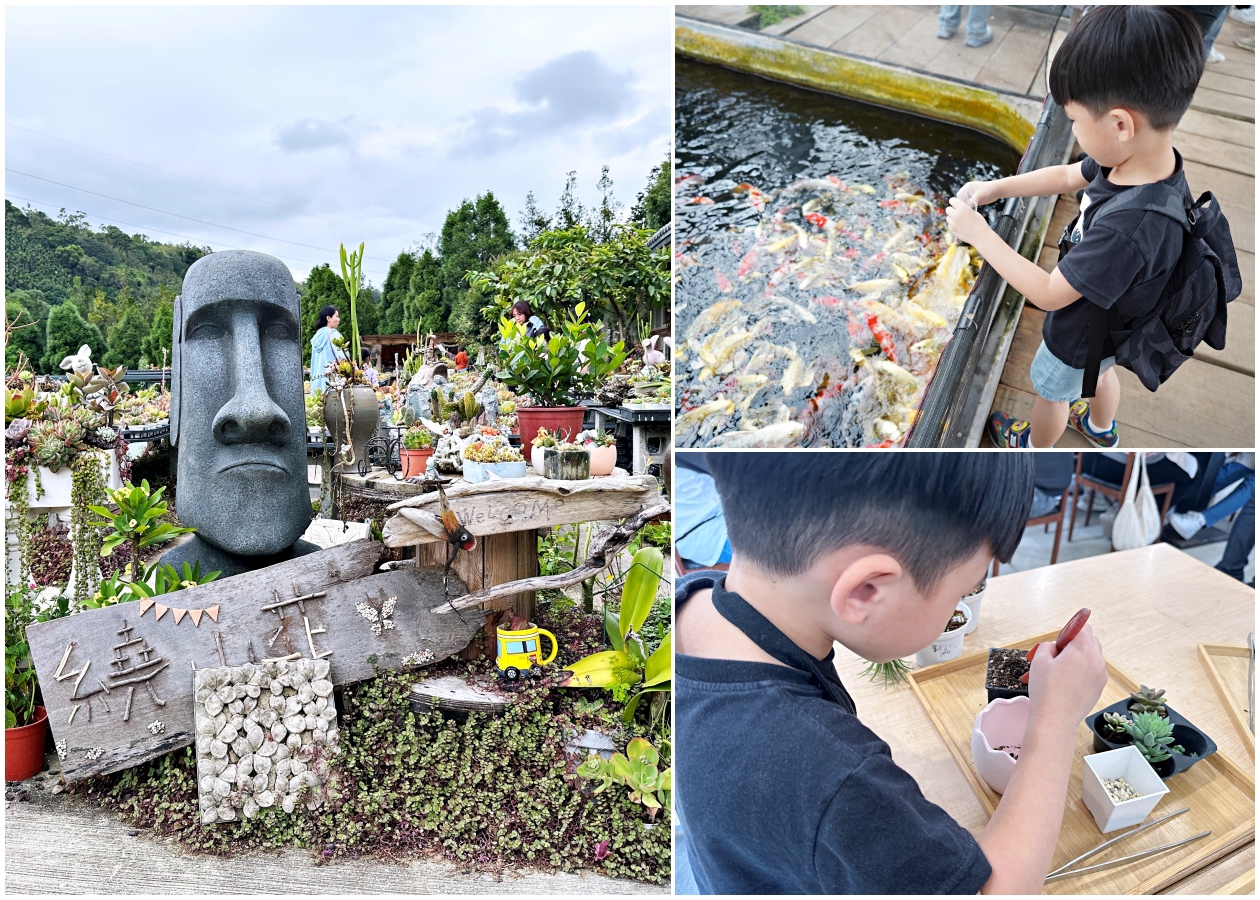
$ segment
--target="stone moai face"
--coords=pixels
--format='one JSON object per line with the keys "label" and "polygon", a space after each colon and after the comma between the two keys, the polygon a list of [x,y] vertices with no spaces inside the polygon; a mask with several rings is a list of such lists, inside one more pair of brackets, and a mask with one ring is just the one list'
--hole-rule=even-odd
{"label": "stone moai face", "polygon": [[178,447],[178,514],[184,523],[197,529],[198,537],[227,552],[247,557],[277,554],[295,543],[310,522],[311,508],[307,483],[300,306],[291,274],[280,260],[258,252],[234,250],[207,255],[189,267],[175,310],[172,385],[171,442]]}

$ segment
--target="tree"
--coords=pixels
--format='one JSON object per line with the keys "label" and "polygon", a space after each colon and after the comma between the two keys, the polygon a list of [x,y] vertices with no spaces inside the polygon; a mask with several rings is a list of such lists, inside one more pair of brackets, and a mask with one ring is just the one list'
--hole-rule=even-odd
{"label": "tree", "polygon": [[448,213],[439,237],[438,254],[440,261],[442,314],[434,330],[446,331],[451,310],[468,289],[467,275],[470,271],[486,269],[496,257],[515,249],[515,241],[506,215],[492,193],[478,196],[473,202],[465,200],[458,209]]}
{"label": "tree", "polygon": [[562,192],[554,221],[554,230],[561,231],[568,231],[586,224],[586,210],[576,196],[576,170],[567,173],[565,185]]}
{"label": "tree", "polygon": [[550,229],[552,224],[551,217],[547,215],[538,208],[532,190],[526,195],[525,206],[520,215],[521,231],[521,245],[527,247],[541,233]]}
{"label": "tree", "polygon": [[601,201],[599,209],[592,212],[590,224],[590,232],[595,241],[603,244],[612,238],[617,219],[617,214],[622,205],[613,195],[613,183],[609,173],[609,168],[606,164],[601,170],[601,176],[597,184],[597,188],[601,193]]}
{"label": "tree", "polygon": [[402,332],[411,333],[418,329],[424,333],[445,330],[447,317],[442,302],[441,261],[427,248],[413,266],[402,322]]}
{"label": "tree", "polygon": [[670,158],[667,151],[664,161],[649,172],[647,188],[638,194],[630,213],[630,221],[640,227],[655,231],[667,224],[672,220],[672,191]]}
{"label": "tree", "polygon": [[[173,336],[173,307],[174,295],[164,287],[159,293],[158,303],[152,319],[152,325],[144,342],[142,355],[155,367],[161,367],[165,357],[166,365],[170,365]],[[167,351],[163,357],[163,347]]]}
{"label": "tree", "polygon": [[51,308],[39,290],[15,290],[6,297],[5,309],[6,321],[13,329],[5,348],[6,366],[11,369],[16,366],[18,354],[24,355],[33,369],[41,372],[41,362],[45,351],[47,319]]}
{"label": "tree", "polygon": [[151,325],[146,320],[138,306],[133,304],[127,308],[118,322],[108,333],[108,349],[101,363],[111,368],[123,365],[129,368],[136,368],[143,351],[144,344],[151,330]]}
{"label": "tree", "polygon": [[105,344],[98,328],[85,320],[72,302],[56,305],[50,312],[47,325],[45,351],[41,366],[42,371],[50,373],[60,372],[60,363],[67,356],[78,353],[80,346],[87,344],[93,351],[93,357],[97,359]]}
{"label": "tree", "polygon": [[310,340],[314,334],[320,309],[326,305],[333,305],[345,317],[349,312],[349,296],[341,277],[331,270],[330,265],[326,263],[311,270],[301,290],[301,312],[303,340],[303,364],[310,364],[311,352]]}
{"label": "tree", "polygon": [[412,273],[415,267],[416,257],[404,250],[390,266],[381,293],[380,322],[379,327],[382,334],[394,334],[403,333],[404,313],[408,295]]}

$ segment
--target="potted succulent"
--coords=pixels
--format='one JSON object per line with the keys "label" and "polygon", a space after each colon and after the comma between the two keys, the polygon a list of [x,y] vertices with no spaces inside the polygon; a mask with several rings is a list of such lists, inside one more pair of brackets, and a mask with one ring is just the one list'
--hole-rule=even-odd
{"label": "potted succulent", "polygon": [[971,611],[965,603],[959,601],[954,612],[941,635],[926,648],[916,653],[915,659],[919,668],[956,658],[961,655],[965,628],[971,617]]}
{"label": "potted succulent", "polygon": [[461,452],[464,479],[472,483],[477,483],[488,480],[492,476],[500,478],[518,478],[526,475],[526,465],[523,455],[517,450],[504,443],[475,441],[464,447]]}
{"label": "potted succulent", "polygon": [[403,433],[400,459],[403,477],[407,478],[424,476],[431,458],[435,451],[436,437],[420,423],[414,423]]}
{"label": "potted succulent", "polygon": [[567,442],[560,442],[556,446],[543,448],[543,473],[546,478],[559,480],[585,480],[591,477],[591,455],[589,449],[583,444]]}
{"label": "potted succulent", "polygon": [[590,473],[591,477],[611,475],[616,466],[617,454],[615,435],[610,431],[602,432],[588,431],[579,436],[590,453]]}
{"label": "potted succulent", "polygon": [[343,358],[331,363],[327,370],[328,386],[324,394],[323,410],[325,423],[334,443],[335,470],[340,471],[366,462],[366,447],[376,430],[380,415],[376,392],[367,381],[362,368],[352,360]]}
{"label": "potted succulent", "polygon": [[545,448],[555,448],[559,442],[555,434],[545,427],[540,427],[531,441],[531,464],[537,474],[542,475],[544,470],[543,455]]}
{"label": "potted succulent", "polygon": [[1082,789],[1082,798],[1102,833],[1106,833],[1136,825],[1144,820],[1169,790],[1149,763],[1135,747],[1131,746],[1085,756]]}
{"label": "potted succulent", "polygon": [[977,772],[990,788],[999,794],[1004,793],[1014,772],[1021,750],[1029,712],[1029,698],[1025,696],[1012,699],[1000,699],[990,702],[977,716],[973,725],[971,745],[973,762]]}
{"label": "potted succulent", "polygon": [[1214,741],[1177,712],[1163,703],[1163,690],[1157,691],[1142,686],[1138,692],[1091,715],[1087,720],[1094,734],[1093,749],[1102,752],[1131,745],[1138,750],[1161,778],[1167,778],[1184,771],[1217,749]]}
{"label": "potted succulent", "polygon": [[500,319],[499,340],[500,380],[518,394],[528,394],[534,405],[516,407],[523,446],[531,443],[541,426],[569,440],[581,431],[585,410],[579,404],[581,400],[593,394],[605,377],[619,368],[626,358],[624,343],[608,344],[606,329],[601,325],[587,320],[585,303],[577,303],[572,316],[555,330],[549,339],[541,335],[529,338],[523,326],[508,318]]}
{"label": "potted succulent", "polygon": [[5,781],[22,781],[40,772],[44,764],[47,714],[45,708],[36,704],[38,684],[36,672],[29,658],[29,645],[25,635],[26,626],[35,620],[29,589],[20,586],[7,589],[5,622],[6,642],[5,712]]}

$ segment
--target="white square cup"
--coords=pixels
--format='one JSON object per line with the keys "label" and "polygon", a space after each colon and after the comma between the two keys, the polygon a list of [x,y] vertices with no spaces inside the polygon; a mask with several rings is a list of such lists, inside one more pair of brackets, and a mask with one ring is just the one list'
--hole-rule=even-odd
{"label": "white square cup", "polygon": [[[1101,831],[1107,833],[1139,824],[1147,817],[1169,789],[1136,747],[1130,745],[1114,750],[1085,756],[1082,791],[1083,800]],[[1112,801],[1103,785],[1103,780],[1123,777],[1130,786],[1143,794],[1139,797],[1121,802]]]}

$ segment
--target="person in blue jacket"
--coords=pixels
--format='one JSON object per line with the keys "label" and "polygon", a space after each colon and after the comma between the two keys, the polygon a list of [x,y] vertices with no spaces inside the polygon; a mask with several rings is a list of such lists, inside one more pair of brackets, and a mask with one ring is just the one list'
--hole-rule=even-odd
{"label": "person in blue jacket", "polygon": [[339,322],[339,312],[334,306],[326,305],[320,311],[316,326],[316,331],[311,340],[312,352],[310,371],[310,384],[312,393],[321,392],[327,388],[326,367],[337,359],[345,358],[345,354],[332,343],[334,339],[340,340],[342,336],[337,329]]}

